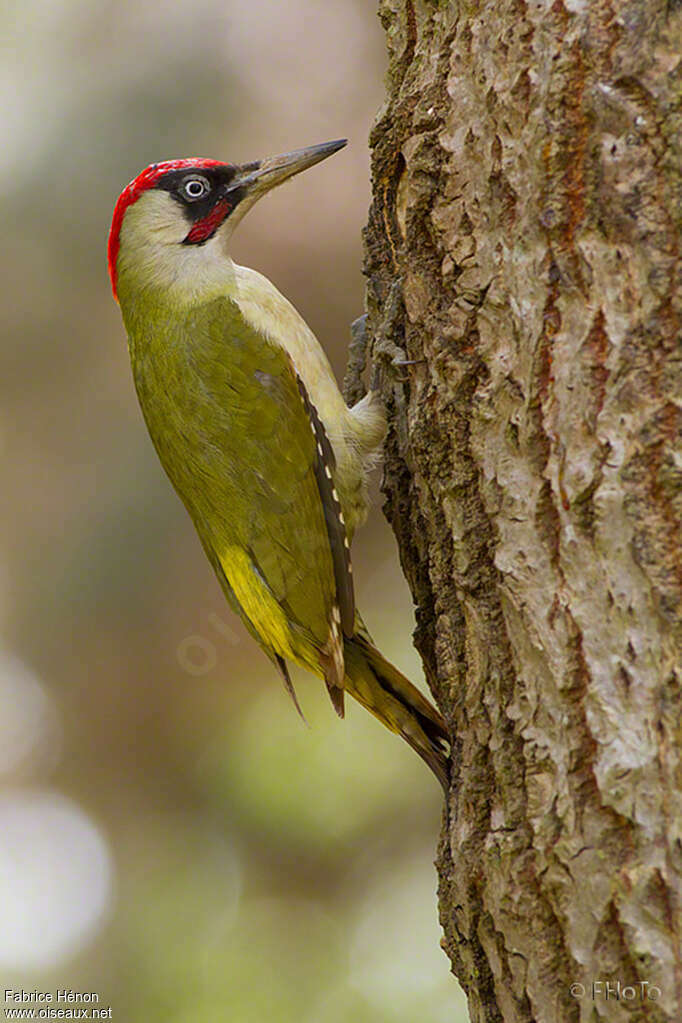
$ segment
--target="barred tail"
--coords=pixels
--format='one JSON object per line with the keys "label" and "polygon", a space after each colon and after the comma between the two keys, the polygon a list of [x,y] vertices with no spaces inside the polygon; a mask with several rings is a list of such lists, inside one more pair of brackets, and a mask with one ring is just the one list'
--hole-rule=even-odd
{"label": "barred tail", "polygon": [[344,641],[345,677],[345,690],[391,730],[400,735],[415,751],[431,769],[447,794],[449,781],[447,748],[448,738],[444,722],[439,712],[364,636],[357,633]]}

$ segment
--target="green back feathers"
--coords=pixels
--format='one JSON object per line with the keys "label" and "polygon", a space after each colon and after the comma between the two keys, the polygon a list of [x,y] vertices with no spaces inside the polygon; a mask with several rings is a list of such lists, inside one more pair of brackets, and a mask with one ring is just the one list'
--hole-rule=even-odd
{"label": "green back feathers", "polygon": [[327,523],[316,477],[317,443],[293,367],[286,352],[248,325],[235,302],[222,296],[185,311],[165,312],[163,304],[147,306],[146,315],[127,318],[135,381],[146,422],[164,468],[186,506],[213,561],[218,561],[242,610],[270,650],[319,670],[320,651],[329,653],[329,634],[338,597]]}
{"label": "green back feathers", "polygon": [[[248,323],[237,304],[226,296],[210,298],[194,306],[171,306],[168,295],[152,288],[130,288],[124,272],[119,279],[119,294],[127,330],[136,387],[149,431],[163,465],[190,514],[230,604],[280,670],[295,701],[285,662],[290,658],[324,677],[335,707],[342,714],[344,689],[414,748],[447,789],[446,728],[436,709],[374,648],[354,607],[346,529],[336,488],[340,470],[321,419],[297,375],[290,354]],[[382,418],[367,401],[358,406],[357,425],[365,424],[368,450],[381,438]],[[362,473],[353,486],[362,489]]]}

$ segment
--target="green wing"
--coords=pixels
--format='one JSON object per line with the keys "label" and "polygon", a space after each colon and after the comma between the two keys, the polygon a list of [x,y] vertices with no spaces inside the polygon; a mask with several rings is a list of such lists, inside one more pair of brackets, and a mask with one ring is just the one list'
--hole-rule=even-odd
{"label": "green wing", "polygon": [[329,467],[331,449],[288,354],[248,325],[234,302],[221,297],[193,312],[184,323],[185,351],[173,391],[184,459],[160,455],[193,518],[230,601],[237,604],[244,620],[279,666],[288,656],[325,676],[337,709],[341,709],[343,674],[343,641],[339,626],[353,620],[351,580],[343,525]]}

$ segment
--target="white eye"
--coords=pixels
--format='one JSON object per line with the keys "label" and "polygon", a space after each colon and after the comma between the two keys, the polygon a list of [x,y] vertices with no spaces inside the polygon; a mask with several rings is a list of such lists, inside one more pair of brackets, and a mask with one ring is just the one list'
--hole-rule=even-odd
{"label": "white eye", "polygon": [[182,186],[182,192],[187,199],[194,201],[204,197],[210,190],[210,184],[206,178],[198,176],[194,176],[185,180]]}

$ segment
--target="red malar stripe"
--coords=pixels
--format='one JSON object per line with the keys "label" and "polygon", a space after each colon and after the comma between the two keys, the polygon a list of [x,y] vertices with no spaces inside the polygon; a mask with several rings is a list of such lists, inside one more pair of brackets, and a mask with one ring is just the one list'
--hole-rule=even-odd
{"label": "red malar stripe", "polygon": [[200,243],[205,241],[212,236],[222,223],[231,209],[231,205],[227,199],[220,199],[213,207],[207,216],[195,223],[184,240],[185,243]]}

